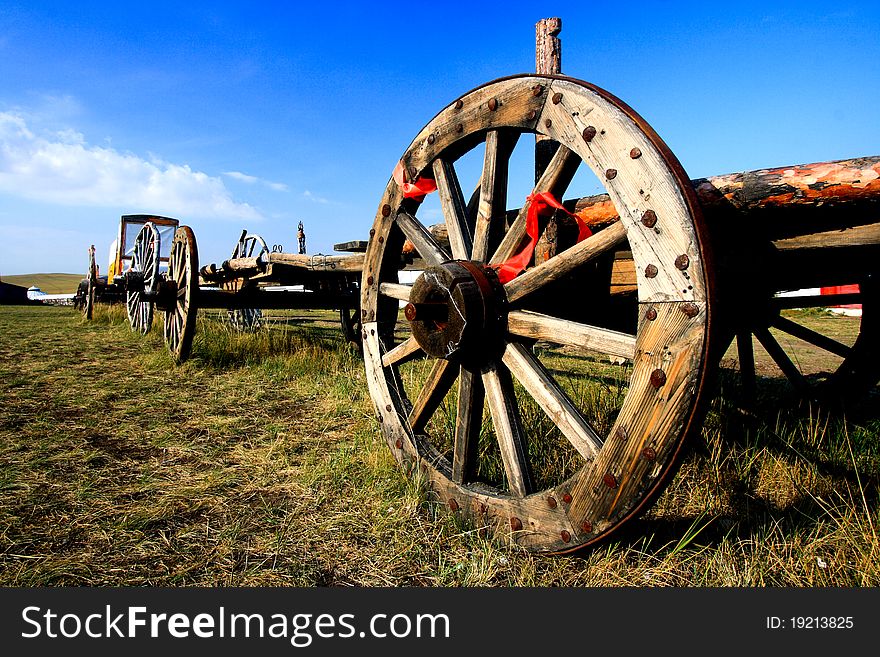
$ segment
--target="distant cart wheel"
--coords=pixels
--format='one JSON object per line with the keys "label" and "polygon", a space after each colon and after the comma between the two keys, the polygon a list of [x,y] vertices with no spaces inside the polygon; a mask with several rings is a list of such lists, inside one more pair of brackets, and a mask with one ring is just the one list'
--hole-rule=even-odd
{"label": "distant cart wheel", "polygon": [[176,363],[180,363],[186,360],[190,354],[196,323],[198,290],[198,257],[196,241],[192,230],[187,226],[179,226],[175,233],[170,250],[168,276],[169,286],[174,292],[174,300],[169,309],[165,311],[164,326],[164,336],[170,352]]}
{"label": "distant cart wheel", "polygon": [[[244,230],[241,235],[231,255],[231,259],[246,258],[254,257],[261,260],[267,259],[271,249],[263,238],[257,234],[252,234]],[[237,308],[227,310],[226,317],[229,324],[236,330],[242,332],[252,332],[260,329],[263,325],[263,314],[260,308]],[[232,291],[238,291],[239,281],[225,281],[220,284],[221,289],[226,289]]]}
{"label": "distant cart wheel", "polygon": [[145,293],[154,293],[158,289],[159,281],[159,268],[161,248],[160,236],[159,232],[153,223],[147,222],[136,237],[132,255],[131,266],[127,274],[129,285],[135,289],[127,289],[126,294],[127,313],[132,330],[143,335],[148,333],[152,325],[154,310],[154,303],[146,299]]}
{"label": "distant cart wheel", "polygon": [[[532,551],[565,552],[597,542],[638,514],[662,490],[680,459],[686,435],[699,427],[701,397],[709,366],[711,292],[704,229],[690,180],[664,143],[632,109],[608,93],[585,82],[561,77],[525,76],[496,81],[472,91],[441,111],[418,135],[399,161],[407,182],[434,179],[451,246],[446,252],[419,218],[420,198],[405,198],[402,186],[391,179],[380,202],[365,259],[362,281],[363,344],[366,373],[378,420],[392,453],[407,472],[421,471],[436,496],[455,513]],[[525,197],[507,199],[510,157],[520,136],[538,133],[560,144],[532,192],[549,192],[559,200],[587,195],[590,190],[568,190],[580,165],[604,185],[621,219],[504,283],[497,272],[515,261],[532,238]],[[618,250],[630,250],[636,267],[638,297],[621,316],[590,291],[609,281],[596,264]],[[427,267],[413,285],[402,285],[397,278],[403,241],[412,243]],[[477,185],[458,181],[475,159],[457,169],[456,162],[474,150],[483,164]],[[507,227],[507,209],[524,208]],[[534,141],[522,140],[527,153],[534,153]],[[476,188],[470,204],[461,193]],[[602,356],[578,356],[587,349]],[[402,322],[399,303],[407,302]]]}
{"label": "distant cart wheel", "polygon": [[354,345],[360,348],[361,340],[361,330],[360,313],[358,309],[345,307],[339,309],[340,322],[344,338],[346,342]]}
{"label": "distant cart wheel", "polygon": [[[756,391],[756,374],[753,337],[767,353],[801,398],[823,401],[836,401],[860,397],[880,381],[880,285],[873,276],[866,276],[855,286],[855,291],[836,298],[828,295],[778,296],[768,301],[766,313],[758,314],[750,324],[739,329],[735,337],[744,394],[752,401]],[[852,344],[845,344],[832,335],[809,327],[782,314],[785,309],[824,308],[839,303],[860,304],[862,309],[858,336]],[[820,371],[813,371],[794,354],[795,348],[805,344],[822,355]]]}
{"label": "distant cart wheel", "polygon": [[261,309],[257,308],[242,308],[240,309],[227,309],[227,321],[235,330],[243,332],[252,332],[257,330],[263,326],[263,314]]}

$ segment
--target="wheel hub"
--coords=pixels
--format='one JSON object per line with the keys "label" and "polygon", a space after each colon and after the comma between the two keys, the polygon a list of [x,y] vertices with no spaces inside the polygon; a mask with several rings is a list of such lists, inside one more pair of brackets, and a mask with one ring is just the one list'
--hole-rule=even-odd
{"label": "wheel hub", "polygon": [[410,295],[410,302],[405,308],[405,316],[410,322],[412,333],[420,347],[429,355],[437,358],[479,361],[489,359],[501,347],[506,315],[506,296],[494,270],[481,264],[468,261],[451,261],[425,270],[414,283]]}

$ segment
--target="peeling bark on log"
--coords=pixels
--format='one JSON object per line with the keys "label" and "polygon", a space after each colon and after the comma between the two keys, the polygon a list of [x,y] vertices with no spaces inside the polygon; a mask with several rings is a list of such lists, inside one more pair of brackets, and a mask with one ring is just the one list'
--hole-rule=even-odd
{"label": "peeling bark on log", "polygon": [[[707,222],[714,232],[722,222],[733,222],[739,231],[753,234],[757,232],[772,242],[786,240],[784,248],[793,249],[793,240],[807,240],[813,234],[875,224],[880,216],[880,155],[830,162],[797,165],[715,176],[691,181],[696,191]],[[600,228],[618,220],[618,212],[606,193],[564,202],[565,206],[591,227]],[[428,228],[441,246],[448,242],[443,225]],[[412,246],[408,241],[403,249],[407,253],[412,252]]]}

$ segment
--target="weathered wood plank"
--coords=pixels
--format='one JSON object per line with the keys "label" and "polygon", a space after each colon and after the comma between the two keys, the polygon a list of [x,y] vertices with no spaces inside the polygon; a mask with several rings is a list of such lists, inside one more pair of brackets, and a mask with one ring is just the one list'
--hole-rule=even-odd
{"label": "weathered wood plank", "polygon": [[[597,91],[593,94],[574,81],[558,78],[551,84],[550,95],[556,102],[546,102],[539,124],[545,134],[576,150],[604,186],[627,227],[627,238],[637,266],[639,300],[644,302],[679,301],[699,301],[705,299],[706,291],[699,241],[692,214],[699,211],[694,193],[674,157],[642,124],[632,112],[614,103]],[[646,213],[657,215],[657,224],[650,226],[643,222]],[[680,269],[675,263],[684,257],[687,264]]]}
{"label": "weathered wood plank", "polygon": [[[493,82],[472,91],[443,109],[415,138],[401,159],[402,164],[408,171],[423,172],[442,151],[463,153],[483,138],[484,130],[499,126],[516,126],[528,131],[534,129],[543,104],[546,100],[546,93],[533,93],[537,81],[533,78],[525,77],[520,79],[504,80]],[[545,85],[547,81],[539,81]]]}
{"label": "weathered wood plank", "polygon": [[870,225],[844,227],[840,229],[805,234],[773,241],[774,246],[779,250],[784,251],[808,249],[817,249],[840,248],[880,244],[880,223],[868,224]]}

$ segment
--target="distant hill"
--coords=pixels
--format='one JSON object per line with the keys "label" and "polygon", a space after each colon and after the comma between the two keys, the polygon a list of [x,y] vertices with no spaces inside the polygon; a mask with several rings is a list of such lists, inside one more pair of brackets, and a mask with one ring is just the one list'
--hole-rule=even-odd
{"label": "distant hill", "polygon": [[17,285],[27,288],[35,285],[47,294],[71,294],[75,293],[78,285],[85,275],[81,274],[59,273],[36,273],[34,274],[6,275],[0,275],[0,280],[6,283]]}

